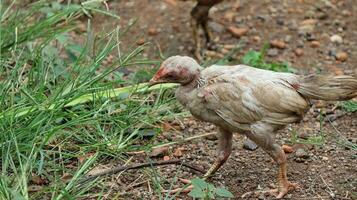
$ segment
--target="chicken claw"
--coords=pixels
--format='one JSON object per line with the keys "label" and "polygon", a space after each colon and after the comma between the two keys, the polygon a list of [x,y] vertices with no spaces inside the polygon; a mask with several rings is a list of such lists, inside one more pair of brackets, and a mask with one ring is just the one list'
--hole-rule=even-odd
{"label": "chicken claw", "polygon": [[281,199],[282,198],[291,190],[298,189],[299,187],[300,186],[296,183],[287,182],[285,183],[281,186],[279,186],[279,188],[274,189],[270,190],[270,193],[273,194],[277,194],[276,197],[277,199]]}

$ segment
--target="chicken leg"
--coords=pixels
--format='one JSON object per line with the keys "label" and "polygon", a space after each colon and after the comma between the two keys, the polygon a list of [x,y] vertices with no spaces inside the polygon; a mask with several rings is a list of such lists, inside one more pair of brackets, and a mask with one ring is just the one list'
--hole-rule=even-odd
{"label": "chicken leg", "polygon": [[202,46],[201,45],[201,40],[198,32],[199,28],[202,28],[204,35],[206,39],[206,46],[210,43],[212,38],[212,34],[208,27],[209,14],[209,10],[215,5],[221,2],[223,0],[198,0],[196,6],[192,9],[191,14],[191,24],[192,32],[195,44],[195,51],[194,53],[197,58],[197,59],[202,60],[201,51]]}
{"label": "chicken leg", "polygon": [[272,157],[279,167],[278,174],[278,188],[270,191],[272,193],[278,193],[276,197],[281,198],[290,190],[298,188],[298,184],[289,182],[287,176],[287,161],[285,153],[281,147],[275,142],[272,136],[274,129],[271,125],[263,123],[258,123],[252,126],[252,132],[247,133],[247,137],[253,141]]}
{"label": "chicken leg", "polygon": [[227,131],[221,128],[220,129],[218,139],[218,148],[217,150],[218,156],[215,162],[214,163],[206,173],[206,174],[202,177],[206,179],[212,175],[226,162],[230,155],[232,150],[232,132]]}
{"label": "chicken leg", "polygon": [[[226,162],[230,155],[232,150],[232,132],[227,131],[221,128],[220,128],[219,132],[218,141],[218,148],[217,150],[218,156],[215,162],[214,163],[205,174],[203,177],[204,181],[205,180],[215,173],[222,165]],[[186,188],[185,189],[181,188],[177,188],[173,190],[169,191],[172,195],[178,192],[189,193],[193,188],[192,184]],[[180,179],[183,183],[188,184],[190,184],[190,181],[186,179]],[[167,190],[162,191],[164,192],[168,192]]]}

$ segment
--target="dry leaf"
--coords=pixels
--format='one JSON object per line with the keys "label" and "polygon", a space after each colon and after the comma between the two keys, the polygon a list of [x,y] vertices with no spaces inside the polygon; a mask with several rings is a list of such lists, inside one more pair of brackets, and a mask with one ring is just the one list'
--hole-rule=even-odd
{"label": "dry leaf", "polygon": [[61,178],[61,180],[66,181],[70,180],[73,176],[72,175],[68,173],[64,173]]}
{"label": "dry leaf", "polygon": [[48,183],[46,179],[44,179],[39,176],[35,174],[34,173],[31,177],[31,182],[37,185],[44,185]]}

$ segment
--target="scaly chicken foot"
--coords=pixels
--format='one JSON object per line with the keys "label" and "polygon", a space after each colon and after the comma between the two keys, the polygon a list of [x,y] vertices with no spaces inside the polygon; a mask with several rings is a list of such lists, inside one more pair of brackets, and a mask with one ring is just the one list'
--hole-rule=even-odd
{"label": "scaly chicken foot", "polygon": [[[218,139],[218,156],[215,162],[214,163],[205,174],[202,179],[205,180],[209,178],[212,175],[226,162],[230,155],[232,150],[232,133],[221,128],[220,129]],[[186,188],[177,188],[170,191],[167,190],[163,190],[164,193],[169,192],[170,194],[181,193],[187,193],[191,191],[194,188],[193,185],[190,185]],[[186,184],[191,184],[190,180],[186,179],[178,179],[182,182]]]}
{"label": "scaly chicken foot", "polygon": [[291,190],[297,189],[299,187],[297,183],[292,183],[288,181],[287,176],[287,166],[286,162],[283,163],[281,163],[279,167],[278,180],[278,188],[271,190],[271,193],[277,193],[279,194],[275,197],[278,198],[278,199],[283,197]]}
{"label": "scaly chicken foot", "polygon": [[299,186],[297,184],[289,182],[287,176],[287,160],[286,155],[282,147],[278,145],[275,141],[273,132],[277,128],[263,122],[259,122],[251,126],[253,130],[247,134],[248,139],[249,138],[262,148],[265,152],[269,154],[279,166],[278,179],[278,189],[270,190],[269,193],[278,192],[276,198],[281,198],[291,190],[295,189]]}

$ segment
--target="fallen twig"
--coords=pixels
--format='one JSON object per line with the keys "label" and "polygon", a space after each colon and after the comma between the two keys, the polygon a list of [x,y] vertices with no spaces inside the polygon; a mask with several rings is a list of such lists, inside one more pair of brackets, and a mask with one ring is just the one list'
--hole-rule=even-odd
{"label": "fallen twig", "polygon": [[174,160],[163,161],[149,162],[136,164],[124,166],[121,166],[109,169],[87,177],[80,180],[78,184],[82,184],[86,182],[97,178],[103,176],[107,175],[111,175],[119,172],[131,169],[137,169],[147,167],[165,165],[171,165],[169,164],[181,165],[201,173],[203,174],[205,173],[203,170],[196,167],[190,165],[186,163],[183,163],[183,161],[179,159],[172,159]]}
{"label": "fallen twig", "polygon": [[[186,142],[189,141],[199,138],[206,137],[211,135],[215,135],[217,133],[212,132],[211,133],[207,133],[190,137],[180,140],[172,142],[166,143],[152,147],[151,150],[158,148],[166,147],[167,146],[171,146],[177,144],[181,144]],[[143,150],[141,151],[137,151],[125,152],[126,154],[131,155],[143,154],[146,152]]]}

